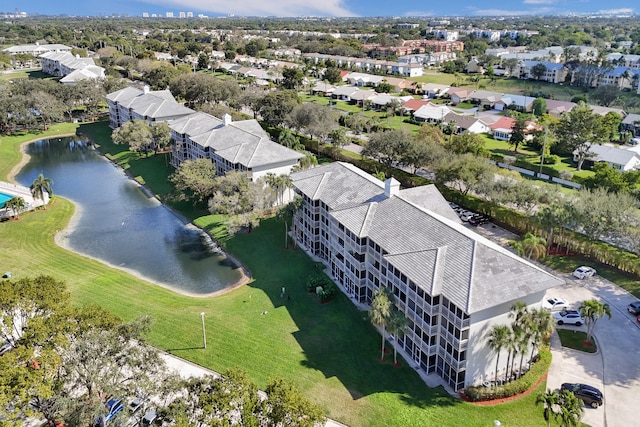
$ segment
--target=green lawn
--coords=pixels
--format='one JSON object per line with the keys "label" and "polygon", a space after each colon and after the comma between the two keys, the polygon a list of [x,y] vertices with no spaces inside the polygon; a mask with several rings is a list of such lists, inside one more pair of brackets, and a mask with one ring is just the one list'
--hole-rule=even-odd
{"label": "green lawn", "polygon": [[[126,273],[57,247],[52,237],[67,224],[74,208],[68,200],[57,198],[48,209],[25,214],[20,220],[0,223],[0,269],[13,271],[16,278],[38,274],[48,274],[67,282],[77,304],[93,303],[101,305],[127,319],[144,314],[152,315],[154,322],[149,340],[159,348],[218,371],[233,366],[240,366],[263,387],[269,379],[277,375],[292,381],[311,399],[325,407],[329,416],[352,426],[487,426],[497,419],[507,426],[545,426],[540,408],[534,405],[536,393],[502,405],[482,407],[464,403],[450,397],[441,390],[427,388],[412,368],[403,364],[400,368],[378,361],[380,337],[370,324],[365,313],[358,311],[342,293],[331,303],[323,305],[305,291],[305,280],[310,275],[320,274],[318,267],[300,250],[285,249],[282,240],[283,224],[274,219],[267,219],[251,233],[232,237],[224,236],[217,216],[202,216],[195,222],[219,237],[224,247],[242,261],[254,275],[252,282],[226,294],[209,298],[186,297],[138,279]],[[155,172],[150,179],[145,174],[146,162],[155,162],[153,168],[163,168],[160,155],[145,160],[111,152],[112,147],[105,144],[99,148],[119,159],[124,159],[129,172],[150,184],[168,172]],[[206,350],[201,347],[200,312],[205,312],[208,345]],[[1,138],[0,153],[18,149],[18,139]],[[82,131],[107,135],[106,123],[83,126]],[[2,154],[1,174],[5,175],[11,166]],[[289,302],[280,298],[280,290],[283,285],[292,298]]]}
{"label": "green lawn", "polygon": [[595,342],[588,345],[585,344],[586,340],[586,333],[582,331],[573,330],[567,329],[557,329],[561,342],[562,346],[576,350],[588,353],[595,353],[597,350],[597,346]]}

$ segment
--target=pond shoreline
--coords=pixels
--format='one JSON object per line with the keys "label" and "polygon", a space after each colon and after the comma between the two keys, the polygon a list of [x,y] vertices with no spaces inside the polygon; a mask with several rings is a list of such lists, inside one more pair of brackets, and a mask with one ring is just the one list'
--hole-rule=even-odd
{"label": "pond shoreline", "polygon": [[[225,294],[250,282],[252,278],[246,266],[235,257],[224,251],[215,239],[206,231],[192,222],[180,212],[165,204],[154,193],[151,189],[140,183],[126,170],[110,159],[97,149],[95,144],[87,134],[68,133],[54,136],[58,138],[78,136],[88,139],[98,154],[124,173],[127,178],[138,186],[146,196],[154,199],[167,209],[185,225],[190,225],[207,234],[216,244],[225,258],[229,259],[240,271],[241,276],[238,281],[222,289],[207,294],[194,294],[173,287],[168,283],[158,282],[147,277],[135,270],[115,265],[109,262],[87,254],[76,251],[69,246],[67,236],[74,231],[82,214],[82,209],[78,204],[71,201],[74,207],[74,211],[65,228],[57,232],[53,238],[57,246],[106,265],[126,272],[137,278],[184,296],[196,298],[207,298]],[[40,140],[51,139],[45,136],[32,139],[20,144],[21,160],[10,171],[7,177],[9,182],[16,183],[15,178],[21,170],[30,160],[30,156],[25,149],[28,145]]]}

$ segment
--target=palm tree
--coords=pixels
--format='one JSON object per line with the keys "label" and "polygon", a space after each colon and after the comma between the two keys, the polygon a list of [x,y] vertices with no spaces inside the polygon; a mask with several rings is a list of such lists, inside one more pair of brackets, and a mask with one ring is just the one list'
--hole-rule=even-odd
{"label": "palm tree", "polygon": [[537,223],[546,233],[546,241],[547,243],[545,255],[549,255],[551,246],[553,242],[555,230],[565,226],[565,217],[563,208],[555,204],[544,206],[536,213],[535,219]]}
{"label": "palm tree", "polygon": [[[528,341],[528,337],[526,333],[529,313],[527,305],[523,301],[518,301],[511,306],[509,317],[514,319],[512,324],[508,342],[507,343],[507,347],[509,350],[511,361],[511,373],[513,376],[513,369],[515,362],[515,358],[517,354],[524,346],[524,352],[528,347],[528,342],[524,344],[523,343],[525,339]],[[522,354],[521,356],[521,362],[522,360]]]}
{"label": "palm tree", "polygon": [[13,215],[14,217],[19,218],[19,214],[22,209],[24,209],[25,205],[26,205],[25,201],[22,197],[16,196],[13,197],[6,202],[5,207],[9,208],[13,211]]}
{"label": "palm tree", "polygon": [[393,334],[395,338],[393,341],[394,357],[394,365],[397,365],[397,348],[396,343],[401,336],[404,335],[407,330],[408,326],[408,320],[405,316],[404,313],[398,310],[392,312],[389,324],[389,329]]}
{"label": "palm tree", "polygon": [[530,360],[533,361],[534,351],[539,348],[544,338],[553,331],[555,322],[550,312],[542,308],[540,309],[533,309],[530,314],[531,328],[532,333],[531,337],[532,341],[532,348]]}
{"label": "palm tree", "polygon": [[543,257],[546,253],[547,242],[544,238],[538,237],[531,233],[527,232],[522,239],[522,249],[525,253],[527,258],[531,259],[536,260]]}
{"label": "palm tree", "polygon": [[52,192],[51,186],[53,185],[53,180],[49,178],[45,178],[41,172],[33,182],[30,188],[32,193],[33,197],[41,199],[44,207],[46,211],[46,207],[44,195],[45,191],[51,196]]}
{"label": "palm tree", "polygon": [[278,176],[277,181],[278,194],[280,201],[280,203],[284,203],[284,194],[285,190],[290,190],[293,186],[293,182],[292,178],[288,175],[282,175]]}
{"label": "palm tree", "polygon": [[505,325],[493,325],[488,335],[488,344],[491,350],[496,351],[496,367],[495,372],[494,383],[497,383],[498,370],[500,353],[501,353],[502,349],[506,347],[507,341],[509,334],[509,328]]}
{"label": "palm tree", "polygon": [[373,324],[382,328],[381,360],[384,360],[385,335],[385,331],[390,319],[392,307],[392,302],[388,292],[385,288],[381,287],[374,292],[373,298],[371,304],[371,309],[369,312],[369,316],[372,323]]}
{"label": "palm tree", "polygon": [[536,405],[543,404],[543,415],[546,422],[547,420],[547,427],[550,427],[551,416],[557,416],[557,412],[559,407],[560,401],[560,394],[555,390],[546,389],[548,390],[545,392],[539,392],[536,398]]}
{"label": "palm tree", "polygon": [[561,420],[560,427],[578,427],[580,424],[580,420],[584,410],[584,403],[575,396],[573,392],[566,390],[562,390],[560,394],[560,401],[559,412],[557,416]]}
{"label": "palm tree", "polygon": [[579,309],[581,316],[585,319],[585,323],[587,328],[587,341],[592,341],[592,333],[598,319],[607,315],[610,320],[611,316],[611,309],[609,305],[595,299],[584,301],[580,305]]}

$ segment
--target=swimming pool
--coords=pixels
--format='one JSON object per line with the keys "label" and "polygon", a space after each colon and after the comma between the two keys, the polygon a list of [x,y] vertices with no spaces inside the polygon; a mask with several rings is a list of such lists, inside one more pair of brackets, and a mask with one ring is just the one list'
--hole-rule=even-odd
{"label": "swimming pool", "polygon": [[4,207],[6,202],[14,197],[14,196],[3,193],[0,192],[0,208],[2,208]]}

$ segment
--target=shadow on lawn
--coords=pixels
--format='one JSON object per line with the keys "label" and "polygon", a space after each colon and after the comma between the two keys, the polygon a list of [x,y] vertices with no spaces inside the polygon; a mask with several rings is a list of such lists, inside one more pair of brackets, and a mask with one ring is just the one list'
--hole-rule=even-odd
{"label": "shadow on lawn", "polygon": [[[305,291],[308,277],[325,273],[300,249],[293,249],[291,245],[285,250],[282,237],[283,223],[275,219],[267,219],[250,234],[237,236],[228,241],[228,247],[232,253],[242,254],[242,259],[257,280],[248,286],[259,288],[268,295],[275,307],[285,306],[297,327],[293,335],[303,350],[306,358],[302,363],[305,367],[322,372],[325,378],[337,378],[348,391],[354,400],[378,393],[391,393],[400,395],[403,401],[412,406],[453,405],[457,403],[442,388],[432,389],[426,386],[411,366],[398,355],[399,366],[393,366],[393,347],[387,343],[386,347],[389,351],[384,360],[380,362],[381,338],[369,321],[367,313],[357,309],[346,296],[341,293],[333,300],[322,305],[316,296]],[[283,285],[287,291],[281,296]]]}

